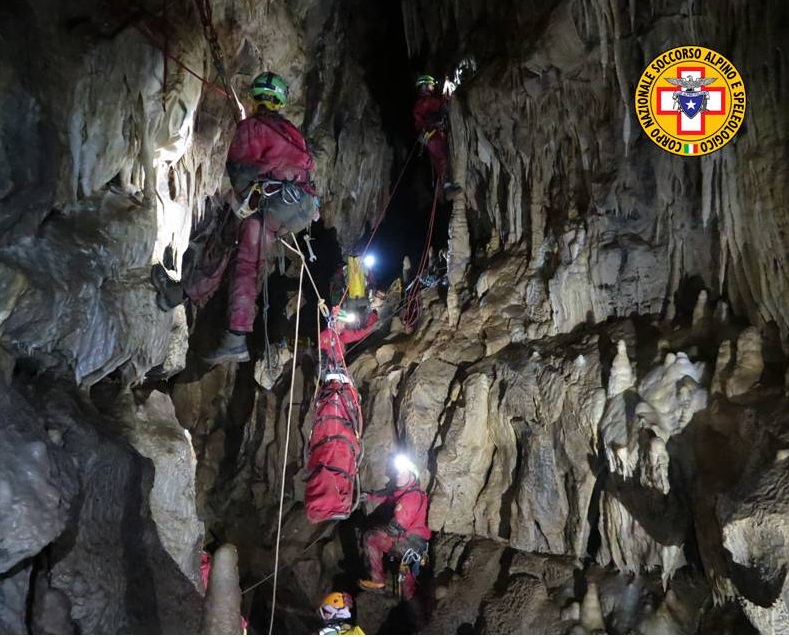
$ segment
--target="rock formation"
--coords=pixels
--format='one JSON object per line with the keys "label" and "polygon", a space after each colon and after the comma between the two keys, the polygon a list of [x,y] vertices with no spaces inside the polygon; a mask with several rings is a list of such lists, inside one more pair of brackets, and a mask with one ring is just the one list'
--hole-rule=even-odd
{"label": "rock formation", "polygon": [[[365,423],[361,484],[369,491],[383,487],[392,450],[410,452],[430,493],[431,561],[422,591],[430,612],[407,614],[392,598],[359,595],[358,619],[368,633],[404,628],[429,632],[789,632],[789,443],[787,347],[789,343],[789,243],[787,204],[786,9],[779,0],[638,3],[585,1],[317,0],[212,1],[209,22],[200,18],[199,2],[18,0],[0,7],[0,503],[0,631],[17,633],[234,632],[246,615],[258,633],[268,627],[275,551],[280,550],[276,631],[314,633],[316,598],[358,577],[360,516],[314,528],[304,518],[304,449],[310,430],[317,364],[315,298],[304,301],[302,333],[295,335],[293,259],[269,279],[276,301],[263,300],[274,337],[256,329],[251,364],[208,366],[201,359],[221,331],[226,289],[206,303],[161,311],[149,275],[156,262],[178,281],[209,257],[208,237],[224,228],[230,196],[223,161],[251,79],[262,69],[279,70],[290,83],[289,117],[303,128],[313,147],[323,223],[314,227],[319,261],[310,268],[324,297],[336,254],[351,253],[398,215],[415,222],[391,262],[416,264],[432,210],[431,183],[409,124],[413,76],[426,71],[461,80],[448,113],[453,176],[464,196],[437,204],[433,245],[447,248],[446,282],[418,293],[418,321],[406,330],[395,298],[382,302],[382,328],[348,353],[349,367],[361,394]],[[746,124],[726,148],[699,159],[666,154],[642,134],[633,115],[633,89],[646,61],[675,43],[711,46],[734,61],[748,86]],[[219,545],[207,599],[199,581],[199,549]]]}

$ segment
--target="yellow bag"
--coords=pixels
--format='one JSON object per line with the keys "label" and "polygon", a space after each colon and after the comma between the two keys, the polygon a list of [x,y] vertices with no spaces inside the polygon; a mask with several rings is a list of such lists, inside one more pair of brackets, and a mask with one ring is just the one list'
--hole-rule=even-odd
{"label": "yellow bag", "polygon": [[347,274],[348,296],[351,299],[361,299],[366,298],[366,292],[365,277],[362,265],[361,258],[357,256],[352,256],[348,258]]}

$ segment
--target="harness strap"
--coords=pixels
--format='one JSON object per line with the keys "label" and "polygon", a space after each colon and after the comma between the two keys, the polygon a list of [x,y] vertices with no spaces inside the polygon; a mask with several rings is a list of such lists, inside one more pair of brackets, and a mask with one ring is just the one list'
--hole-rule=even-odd
{"label": "harness strap", "polygon": [[307,481],[319,472],[319,471],[324,470],[339,474],[352,481],[355,479],[352,475],[340,468],[329,465],[323,464],[319,464],[311,471],[304,477],[304,481]]}
{"label": "harness strap", "polygon": [[322,446],[336,440],[340,440],[344,442],[352,452],[355,458],[358,458],[360,453],[354,445],[352,440],[341,434],[337,434],[320,439],[320,441],[311,446],[310,451],[313,451]]}

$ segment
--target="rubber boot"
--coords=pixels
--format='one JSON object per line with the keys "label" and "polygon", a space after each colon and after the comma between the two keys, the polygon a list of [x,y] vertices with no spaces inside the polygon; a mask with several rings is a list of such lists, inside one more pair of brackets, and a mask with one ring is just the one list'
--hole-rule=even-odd
{"label": "rubber boot", "polygon": [[250,360],[250,356],[246,344],[246,334],[237,334],[226,330],[217,349],[204,356],[204,360],[212,365],[224,362],[245,362]]}
{"label": "rubber boot", "polygon": [[181,283],[172,279],[162,264],[157,263],[152,266],[151,275],[151,280],[153,285],[157,291],[156,304],[162,311],[167,312],[183,303],[185,299],[184,289]]}

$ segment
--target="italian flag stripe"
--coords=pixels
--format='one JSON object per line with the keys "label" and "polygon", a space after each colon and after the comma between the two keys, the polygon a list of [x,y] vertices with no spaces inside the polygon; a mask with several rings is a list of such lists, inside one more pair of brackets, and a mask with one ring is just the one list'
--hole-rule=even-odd
{"label": "italian flag stripe", "polygon": [[683,144],[683,150],[684,154],[689,154],[691,155],[696,153],[697,151],[697,145],[695,144],[694,144],[687,143]]}

